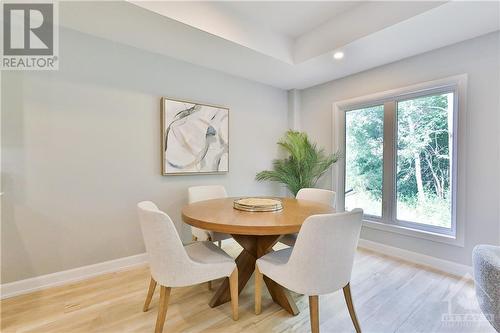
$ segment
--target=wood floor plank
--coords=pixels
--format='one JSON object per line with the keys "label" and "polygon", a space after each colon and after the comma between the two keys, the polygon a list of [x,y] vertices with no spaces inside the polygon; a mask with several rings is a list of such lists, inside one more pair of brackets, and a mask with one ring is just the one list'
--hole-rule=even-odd
{"label": "wood floor plank", "polygon": [[[358,318],[364,333],[408,332],[438,332],[489,333],[494,331],[481,315],[474,294],[472,283],[461,283],[459,278],[397,259],[360,249],[356,256],[351,283],[351,291]],[[136,332],[153,332],[159,305],[159,290],[155,291],[148,312],[142,311],[150,279],[148,267],[139,267],[131,270],[107,274],[83,281],[15,297],[1,301],[1,333],[42,332],[89,332],[93,333]],[[164,332],[310,332],[308,297],[291,293],[300,313],[296,316],[291,315],[274,302],[265,287],[262,291],[262,312],[257,317],[254,313],[253,278],[249,282],[239,296],[239,321],[233,321],[230,302],[211,309],[208,304],[214,292],[207,290],[206,284],[172,289]],[[355,332],[341,291],[321,296],[320,317],[321,332]],[[450,311],[454,314],[475,315],[474,321],[446,322],[442,320]],[[242,248],[234,242],[225,241],[223,248],[235,258]],[[214,281],[214,291],[222,281]]]}

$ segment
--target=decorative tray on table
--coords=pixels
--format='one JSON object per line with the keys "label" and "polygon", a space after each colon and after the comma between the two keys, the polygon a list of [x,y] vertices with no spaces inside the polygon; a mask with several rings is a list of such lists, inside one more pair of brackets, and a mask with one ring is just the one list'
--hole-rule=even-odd
{"label": "decorative tray on table", "polygon": [[251,197],[241,198],[233,201],[233,207],[239,210],[253,212],[269,212],[282,210],[283,208],[281,200],[273,198]]}

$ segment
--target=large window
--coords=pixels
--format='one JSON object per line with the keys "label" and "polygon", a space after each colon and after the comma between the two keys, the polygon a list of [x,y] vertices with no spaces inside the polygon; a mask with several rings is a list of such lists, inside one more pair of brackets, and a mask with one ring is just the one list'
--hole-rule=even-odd
{"label": "large window", "polygon": [[344,189],[340,203],[348,210],[358,207],[363,208],[365,215],[365,220],[451,236],[455,236],[456,152],[456,138],[458,106],[458,90],[456,85],[423,88],[417,92],[406,92],[369,101],[365,99],[360,103],[343,106],[338,111],[341,115],[341,148],[345,153],[344,165],[339,183]]}

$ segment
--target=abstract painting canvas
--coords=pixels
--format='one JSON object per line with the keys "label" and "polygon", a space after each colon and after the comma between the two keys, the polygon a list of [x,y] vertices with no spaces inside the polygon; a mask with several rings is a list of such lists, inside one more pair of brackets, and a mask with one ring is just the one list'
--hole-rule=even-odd
{"label": "abstract painting canvas", "polygon": [[228,157],[229,151],[228,133],[229,129],[229,109],[224,107],[216,106],[166,98],[162,98],[161,102],[162,140],[162,175],[175,175],[217,173],[228,173],[229,161]]}

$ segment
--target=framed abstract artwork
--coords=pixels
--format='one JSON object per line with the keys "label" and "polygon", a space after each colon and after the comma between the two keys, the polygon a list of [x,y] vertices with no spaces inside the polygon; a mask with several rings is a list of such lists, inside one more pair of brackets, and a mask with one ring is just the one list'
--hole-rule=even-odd
{"label": "framed abstract artwork", "polygon": [[210,174],[225,173],[229,172],[229,109],[225,107],[180,100],[163,97],[161,101],[162,151],[162,175]]}

